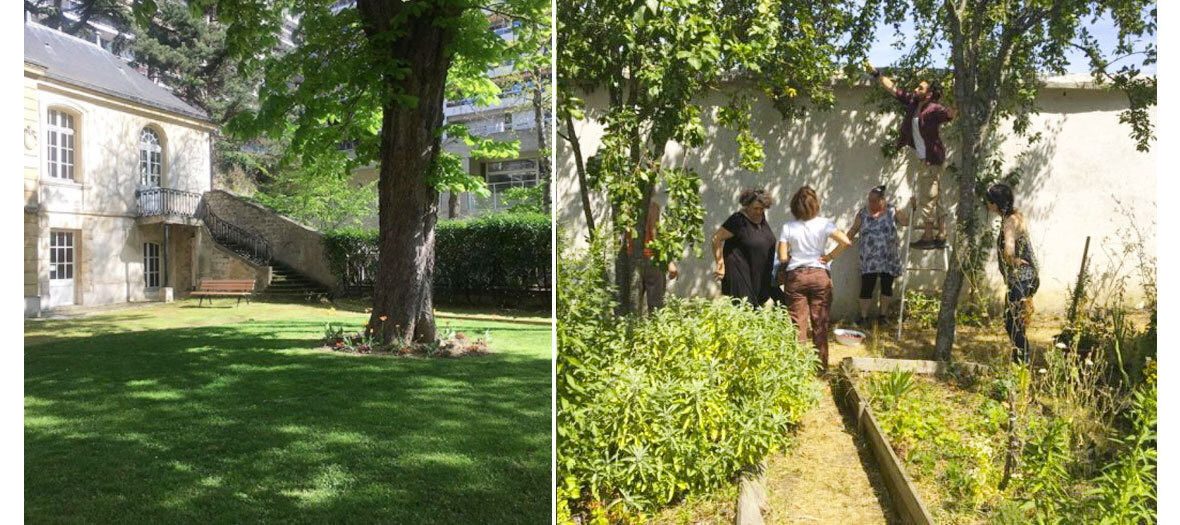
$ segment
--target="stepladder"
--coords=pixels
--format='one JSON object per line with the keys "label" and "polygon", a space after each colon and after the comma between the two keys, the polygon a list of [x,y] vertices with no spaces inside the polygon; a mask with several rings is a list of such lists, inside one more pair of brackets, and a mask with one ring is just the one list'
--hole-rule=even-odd
{"label": "stepladder", "polygon": [[[933,249],[923,250],[928,255],[922,258],[925,265],[921,264],[915,265],[911,264],[911,245],[913,232],[918,226],[917,222],[918,218],[917,198],[911,198],[910,204],[909,223],[907,227],[903,248],[902,273],[900,285],[900,298],[898,312],[896,335],[896,339],[900,342],[906,304],[906,291],[915,272],[935,271],[940,272],[944,275],[949,271],[950,252],[954,248],[950,236],[955,230],[948,229],[947,243],[945,247]],[[941,267],[929,265],[932,259],[936,262],[941,259]],[[942,202],[944,193],[940,191],[937,198]],[[949,220],[945,213],[942,220]],[[911,186],[916,191],[917,186],[912,184]],[[941,169],[937,176],[942,177]],[[945,206],[939,206],[940,209],[945,210]],[[937,252],[937,254],[929,254],[929,252]],[[933,220],[940,220],[937,216]]]}

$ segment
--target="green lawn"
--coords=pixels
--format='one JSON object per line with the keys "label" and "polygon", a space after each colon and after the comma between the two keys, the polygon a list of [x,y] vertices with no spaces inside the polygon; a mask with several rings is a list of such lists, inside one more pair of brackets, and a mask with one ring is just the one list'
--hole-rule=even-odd
{"label": "green lawn", "polygon": [[25,322],[25,516],[29,522],[176,522],[537,523],[550,521],[551,330],[546,326],[439,319],[439,325],[478,335],[489,329],[494,356],[448,360],[349,356],[314,350],[325,321],[347,321],[359,328],[365,314],[309,306],[265,304],[197,308],[194,301],[123,311],[81,319]]}

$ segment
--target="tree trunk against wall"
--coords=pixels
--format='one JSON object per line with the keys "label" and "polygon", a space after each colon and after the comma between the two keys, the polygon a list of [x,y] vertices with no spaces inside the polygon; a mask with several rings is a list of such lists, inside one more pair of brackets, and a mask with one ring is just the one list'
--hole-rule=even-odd
{"label": "tree trunk against wall", "polygon": [[985,156],[984,138],[988,136],[992,107],[983,95],[970,87],[974,84],[974,78],[958,78],[956,82],[956,94],[961,112],[959,117],[962,134],[957,170],[958,180],[958,203],[955,212],[957,241],[943,285],[941,298],[935,347],[936,358],[943,361],[949,360],[955,339],[957,308],[965,280],[964,257],[968,257],[979,241],[981,223],[978,213],[979,202],[976,193],[976,186],[980,169]]}
{"label": "tree trunk against wall", "polygon": [[448,199],[448,219],[456,219],[459,214],[459,202],[458,193],[455,191],[450,191]]}
{"label": "tree trunk against wall", "polygon": [[[433,5],[418,12],[405,13],[406,4],[369,0],[359,0],[357,4],[367,36],[380,57],[405,64],[412,73],[401,78],[389,74],[384,80],[384,102],[380,149],[379,200],[379,253],[369,331],[386,344],[396,339],[429,342],[436,338],[436,329],[433,314],[432,285],[438,193],[427,181],[427,171],[441,150],[437,129],[442,126],[444,88],[451,57],[447,50],[455,37],[455,30],[433,21],[458,14]],[[394,100],[393,93],[416,97],[417,103],[411,106]],[[396,37],[389,38],[391,21],[406,17],[396,29]]]}

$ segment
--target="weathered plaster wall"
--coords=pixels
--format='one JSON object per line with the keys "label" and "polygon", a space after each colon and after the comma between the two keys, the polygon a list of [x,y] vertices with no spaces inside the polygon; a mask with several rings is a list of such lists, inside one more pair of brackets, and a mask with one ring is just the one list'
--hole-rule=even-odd
{"label": "weathered plaster wall", "polygon": [[[1068,284],[1076,278],[1086,235],[1092,236],[1092,268],[1133,270],[1134,261],[1121,255],[1126,228],[1135,227],[1143,234],[1147,250],[1154,255],[1156,239],[1155,155],[1136,151],[1127,126],[1118,122],[1118,113],[1126,107],[1125,97],[1105,90],[1061,88],[1043,89],[1038,101],[1042,112],[1032,118],[1032,132],[1043,132],[1043,140],[1031,148],[1012,138],[1001,147],[1006,161],[1025,170],[1024,182],[1017,188],[1017,204],[1029,221],[1032,238],[1042,267],[1042,285],[1035,302],[1040,311],[1062,311],[1066,306]],[[712,255],[707,239],[737,207],[737,194],[745,187],[768,188],[778,203],[767,214],[776,231],[789,217],[787,202],[794,191],[804,183],[815,187],[821,199],[822,214],[833,218],[842,229],[848,229],[869,188],[884,182],[896,197],[894,203],[908,205],[914,172],[911,153],[889,162],[878,149],[883,137],[896,123],[892,118],[881,120],[864,102],[868,88],[838,88],[837,106],[830,111],[813,113],[798,122],[783,121],[766,99],[759,99],[753,108],[754,135],[765,140],[766,159],[764,172],[756,174],[739,169],[734,132],[720,128],[713,119],[714,111],[705,111],[706,143],[685,158],[682,147],[671,145],[662,160],[664,166],[688,166],[703,175],[702,196],[707,211],[701,236],[703,258],[686,255],[681,264],[681,277],[669,284],[669,291],[682,295],[719,296],[719,285],[711,279]],[[585,229],[572,153],[564,139],[558,141],[556,221],[581,244]],[[833,279],[835,284],[834,315],[853,315],[859,286],[858,253],[854,246],[833,264]],[[603,130],[599,123],[589,120],[576,124],[585,157],[596,153]],[[923,289],[936,290],[941,282],[942,272],[915,272],[914,282]],[[604,91],[585,95],[590,120],[607,106]],[[956,201],[953,174],[943,174],[944,201],[949,207]],[[942,265],[937,252],[916,252],[915,266]],[[609,220],[600,195],[594,195],[595,218],[600,224]],[[727,97],[717,93],[703,102],[712,109],[725,102]],[[992,287],[999,279],[993,256],[987,267]],[[956,144],[947,140],[951,163],[955,160]]]}

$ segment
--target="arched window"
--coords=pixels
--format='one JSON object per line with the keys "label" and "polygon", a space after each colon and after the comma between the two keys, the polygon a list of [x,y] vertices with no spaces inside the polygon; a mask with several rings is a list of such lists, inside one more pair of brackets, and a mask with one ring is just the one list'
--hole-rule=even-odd
{"label": "arched window", "polygon": [[140,158],[141,186],[146,187],[159,187],[161,182],[162,166],[163,162],[161,142],[158,134],[150,128],[144,128],[141,132],[139,144]]}
{"label": "arched window", "polygon": [[75,141],[75,115],[56,109],[49,109],[47,119],[47,165],[49,176],[58,179],[75,180],[75,156],[76,152]]}

